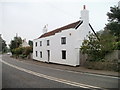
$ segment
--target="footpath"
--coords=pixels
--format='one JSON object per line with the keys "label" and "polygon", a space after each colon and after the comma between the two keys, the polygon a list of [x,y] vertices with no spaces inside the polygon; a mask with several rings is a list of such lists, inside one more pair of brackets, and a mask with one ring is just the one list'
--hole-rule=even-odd
{"label": "footpath", "polygon": [[18,59],[20,60],[24,61],[23,62],[35,64],[41,66],[43,66],[57,69],[65,70],[77,72],[88,73],[92,74],[105,75],[109,76],[120,77],[120,73],[112,71],[100,70],[86,69],[88,68],[77,66],[79,67],[76,67],[65,65],[51,63],[36,61],[37,60],[27,59],[28,60]]}

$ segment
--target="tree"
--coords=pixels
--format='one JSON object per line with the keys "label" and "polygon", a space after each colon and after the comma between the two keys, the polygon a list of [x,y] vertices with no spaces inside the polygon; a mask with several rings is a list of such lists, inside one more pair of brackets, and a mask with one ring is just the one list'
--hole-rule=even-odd
{"label": "tree", "polygon": [[12,50],[12,54],[16,56],[16,58],[20,56],[20,57],[24,58],[30,55],[31,52],[32,54],[32,47],[28,47],[30,46],[26,47],[20,47],[13,49]]}
{"label": "tree", "polygon": [[4,39],[2,42],[2,51],[3,53],[7,52],[7,45]]}
{"label": "tree", "polygon": [[29,40],[28,43],[32,48],[33,46],[33,41]]}
{"label": "tree", "polygon": [[10,48],[11,53],[13,49],[17,48],[22,44],[22,40],[21,37],[16,37],[18,36],[14,37],[14,40],[11,40],[9,47],[10,47]]}
{"label": "tree", "polygon": [[109,32],[103,31],[103,33],[101,34],[97,33],[97,34],[100,38],[100,42],[97,38],[96,35],[92,34],[91,33],[88,37],[88,41],[87,39],[83,41],[81,48],[81,51],[84,53],[88,54],[90,61],[98,61],[103,60],[106,54],[110,52],[114,49],[114,45],[115,37],[111,34]]}
{"label": "tree", "polygon": [[100,41],[98,40],[97,39],[95,35],[94,34],[90,34],[88,37],[88,40],[84,40],[81,47],[81,51],[84,53],[88,54],[90,60],[95,61],[103,60],[106,54],[112,52],[114,50],[120,50],[120,8],[119,8],[115,6],[110,8],[110,12],[107,13],[109,23],[107,24],[106,25],[106,26],[102,32],[101,30],[98,34],[97,32],[98,37],[99,35]]}
{"label": "tree", "polygon": [[108,19],[108,21],[113,22],[113,21],[116,22],[120,22],[120,11],[119,7],[115,6],[114,7],[110,7],[110,12],[107,13]]}
{"label": "tree", "polygon": [[4,53],[5,52],[7,52],[7,46],[6,41],[2,39],[1,34],[0,37],[0,51]]}
{"label": "tree", "polygon": [[116,6],[112,7],[110,7],[110,12],[107,13],[109,23],[107,24],[106,25],[105,29],[108,30],[114,35],[118,37],[117,41],[119,41],[120,39],[120,8]]}

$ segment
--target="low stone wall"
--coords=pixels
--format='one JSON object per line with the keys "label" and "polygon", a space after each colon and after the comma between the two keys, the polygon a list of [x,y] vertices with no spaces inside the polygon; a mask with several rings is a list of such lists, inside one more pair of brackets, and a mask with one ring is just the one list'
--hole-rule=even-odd
{"label": "low stone wall", "polygon": [[30,53],[30,55],[28,55],[27,59],[33,59],[33,53]]}
{"label": "low stone wall", "polygon": [[100,70],[104,70],[115,71],[120,72],[120,63],[116,62],[94,62],[86,61],[84,65],[84,67],[91,69]]}
{"label": "low stone wall", "polygon": [[119,63],[120,61],[120,50],[114,50],[114,51],[106,55],[105,58],[108,62],[109,61],[113,62],[117,60]]}
{"label": "low stone wall", "polygon": [[103,70],[115,71],[119,71],[120,73],[120,50],[114,50],[113,52],[106,55],[105,57],[105,61],[104,62],[100,61],[98,62],[90,61],[86,61],[86,59],[83,65],[85,67],[90,69]]}

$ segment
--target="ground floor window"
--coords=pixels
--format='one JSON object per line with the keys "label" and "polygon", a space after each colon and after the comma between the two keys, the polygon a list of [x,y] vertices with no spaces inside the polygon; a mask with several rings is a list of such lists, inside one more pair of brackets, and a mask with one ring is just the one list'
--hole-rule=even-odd
{"label": "ground floor window", "polygon": [[37,54],[37,50],[36,53],[36,58],[38,55]]}
{"label": "ground floor window", "polygon": [[66,59],[66,50],[62,50],[62,59]]}
{"label": "ground floor window", "polygon": [[42,51],[40,51],[40,58],[42,58]]}

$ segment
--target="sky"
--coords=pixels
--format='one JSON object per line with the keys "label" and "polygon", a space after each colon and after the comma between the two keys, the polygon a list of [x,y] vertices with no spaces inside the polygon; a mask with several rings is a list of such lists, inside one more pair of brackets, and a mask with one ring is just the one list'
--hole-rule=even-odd
{"label": "sky", "polygon": [[60,27],[77,21],[80,20],[80,12],[83,8],[83,5],[86,5],[87,10],[89,10],[89,21],[96,32],[103,29],[108,22],[107,20],[108,18],[106,14],[110,11],[110,7],[116,5],[118,5],[119,0],[0,0],[0,32],[2,35],[2,37],[6,42],[8,45],[12,39],[16,36],[16,32],[22,39],[31,40],[32,40],[39,37],[42,33],[43,28],[47,23],[48,25],[48,31],[50,31]]}

